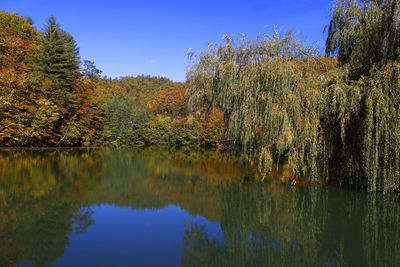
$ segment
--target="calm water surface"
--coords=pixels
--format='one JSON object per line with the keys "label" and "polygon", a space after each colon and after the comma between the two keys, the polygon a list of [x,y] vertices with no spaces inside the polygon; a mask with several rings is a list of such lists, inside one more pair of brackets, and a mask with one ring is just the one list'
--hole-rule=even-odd
{"label": "calm water surface", "polygon": [[291,187],[269,182],[255,181],[253,172],[241,163],[224,155],[211,151],[195,152],[187,150],[172,151],[153,149],[138,150],[53,150],[31,151],[0,151],[0,266],[400,266],[400,203],[397,195],[372,195],[335,188],[307,186]]}

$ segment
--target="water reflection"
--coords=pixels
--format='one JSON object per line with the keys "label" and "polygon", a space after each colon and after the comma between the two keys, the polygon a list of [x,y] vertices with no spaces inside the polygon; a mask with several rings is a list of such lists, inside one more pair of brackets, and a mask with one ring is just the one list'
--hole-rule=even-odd
{"label": "water reflection", "polygon": [[[106,204],[114,205],[109,209],[128,208],[118,211],[124,214],[132,210],[141,211],[143,218],[151,216],[155,221],[158,215],[151,212],[155,209],[161,210],[166,218],[176,216],[179,211],[170,208],[173,204],[193,216],[200,216],[206,220],[193,218],[189,221],[183,221],[179,233],[180,264],[184,266],[332,266],[341,265],[358,266],[396,265],[400,263],[399,247],[400,239],[400,204],[397,196],[372,195],[333,188],[308,186],[290,187],[272,183],[267,184],[254,180],[254,172],[239,160],[218,152],[206,151],[145,149],[141,151],[123,150],[0,151],[0,266],[12,266],[24,262],[37,266],[57,265],[57,261],[64,253],[74,235],[86,236],[86,231],[100,222],[95,220],[96,207]],[[141,233],[144,239],[151,239],[157,231],[170,231],[168,224],[161,221]],[[220,234],[210,231],[213,224],[219,225]],[[110,217],[114,214],[107,209],[106,215]],[[120,220],[115,215],[108,220]],[[109,229],[102,228],[102,235]],[[168,251],[167,247],[157,248]]]}
{"label": "water reflection", "polygon": [[367,195],[332,189],[302,187],[295,190],[278,186],[273,188],[263,187],[257,187],[247,184],[239,183],[231,187],[229,192],[225,191],[221,196],[222,205],[220,222],[224,235],[222,240],[214,239],[207,236],[202,225],[192,224],[185,232],[184,240],[185,248],[181,264],[187,266],[229,266],[233,264],[239,266],[396,266],[400,261],[399,252],[399,204],[396,199],[374,195]]}

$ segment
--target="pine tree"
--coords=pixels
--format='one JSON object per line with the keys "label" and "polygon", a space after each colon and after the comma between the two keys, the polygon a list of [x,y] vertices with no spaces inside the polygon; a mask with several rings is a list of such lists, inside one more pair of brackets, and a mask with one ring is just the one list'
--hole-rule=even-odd
{"label": "pine tree", "polygon": [[43,31],[41,40],[37,50],[31,61],[31,75],[30,80],[33,81],[32,89],[45,97],[47,100],[56,105],[59,115],[58,119],[54,126],[54,136],[57,136],[57,139],[65,135],[65,129],[69,129],[69,126],[73,120],[76,109],[76,104],[80,93],[76,86],[76,80],[78,79],[79,63],[79,50],[73,37],[59,26],[54,16],[50,16],[48,19]]}
{"label": "pine tree", "polygon": [[47,21],[44,30],[41,41],[37,50],[31,61],[31,72],[32,90],[43,96],[49,103],[54,104],[57,108],[57,114],[59,115],[54,123],[51,136],[54,137],[50,143],[52,145],[78,145],[91,142],[100,124],[97,117],[101,112],[98,106],[92,103],[90,96],[94,85],[79,73],[80,67],[79,50],[73,37],[59,26],[52,15]]}
{"label": "pine tree", "polygon": [[60,28],[60,25],[56,23],[56,20],[54,16],[50,16],[45,27],[42,40],[37,52],[37,53],[32,62],[32,68],[40,73],[45,77],[50,79],[53,83],[56,89],[60,90],[67,89],[70,85],[71,80],[78,71],[80,62],[79,57],[79,50],[75,41],[71,35],[64,30]]}

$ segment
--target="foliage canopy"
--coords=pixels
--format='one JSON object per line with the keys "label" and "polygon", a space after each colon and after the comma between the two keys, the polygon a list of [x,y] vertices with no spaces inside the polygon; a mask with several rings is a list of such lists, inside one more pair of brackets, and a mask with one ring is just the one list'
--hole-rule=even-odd
{"label": "foliage canopy", "polygon": [[387,192],[399,190],[399,157],[400,141],[398,132],[400,111],[400,79],[398,55],[399,49],[398,27],[399,15],[399,4],[395,1],[336,1],[328,32],[327,55],[337,55],[340,67],[336,66],[336,59],[320,55],[313,47],[308,47],[291,32],[283,34],[264,35],[247,42],[244,37],[232,38],[226,34],[221,45],[211,44],[206,52],[190,55],[193,61],[187,75],[189,83],[189,103],[195,108],[205,107],[209,109],[220,108],[224,113],[228,135],[231,141],[241,146],[246,153],[259,159],[259,168],[266,174],[270,173],[275,163],[282,159],[288,160],[295,177],[310,176],[311,182],[345,184],[363,188],[371,192],[380,191]]}

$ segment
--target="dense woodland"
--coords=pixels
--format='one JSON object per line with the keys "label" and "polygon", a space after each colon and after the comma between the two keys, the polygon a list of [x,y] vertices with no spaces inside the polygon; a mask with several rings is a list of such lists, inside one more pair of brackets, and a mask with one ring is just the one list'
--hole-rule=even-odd
{"label": "dense woodland", "polygon": [[350,186],[373,192],[392,192],[400,190],[400,68],[400,3],[395,0],[334,0],[330,23],[326,28],[326,53],[305,44],[294,32],[265,34],[253,40],[225,35],[221,44],[211,44],[205,52],[188,55],[192,60],[185,83],[176,83],[166,78],[143,76],[114,79],[103,77],[92,61],[80,59],[78,46],[71,35],[61,28],[54,17],[50,17],[42,31],[34,29],[31,19],[0,11],[0,146],[121,146],[154,145],[218,147],[231,150],[240,149],[249,161],[258,163],[260,172],[266,177],[276,170],[284,161],[292,171],[291,182],[296,183],[302,177],[309,177],[309,182]]}
{"label": "dense woodland", "polygon": [[191,114],[187,108],[187,99],[185,95],[187,84],[174,82],[166,78],[143,76],[114,79],[101,77],[101,73],[91,61],[80,59],[78,47],[72,36],[61,28],[54,17],[50,17],[42,32],[35,30],[30,21],[16,14],[10,14],[3,11],[0,16],[0,146],[49,146],[156,145],[161,144],[181,146],[221,146],[224,132],[222,113],[217,110],[206,116],[201,113]]}

